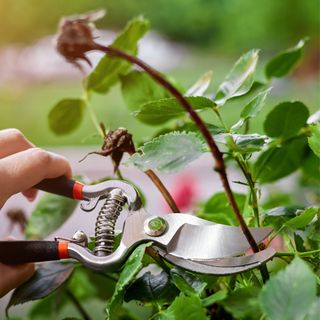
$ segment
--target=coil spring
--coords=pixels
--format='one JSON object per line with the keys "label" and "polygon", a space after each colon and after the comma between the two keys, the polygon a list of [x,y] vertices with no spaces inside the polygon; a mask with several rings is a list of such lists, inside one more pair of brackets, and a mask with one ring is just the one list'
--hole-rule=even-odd
{"label": "coil spring", "polygon": [[115,234],[114,232],[117,219],[121,212],[126,202],[126,199],[120,189],[115,189],[110,192],[101,209],[96,220],[95,227],[95,247],[94,251],[95,255],[100,256],[105,256],[110,255],[113,251],[114,240]]}

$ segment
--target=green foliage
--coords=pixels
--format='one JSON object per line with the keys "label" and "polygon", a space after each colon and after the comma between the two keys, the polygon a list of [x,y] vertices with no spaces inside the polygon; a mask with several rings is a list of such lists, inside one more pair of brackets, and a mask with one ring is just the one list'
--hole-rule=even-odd
{"label": "green foliage", "polygon": [[204,151],[204,146],[202,142],[195,133],[177,132],[170,133],[160,136],[143,145],[131,158],[131,162],[141,170],[144,171],[151,169],[155,169],[166,173],[178,171],[194,160],[201,156]]}
{"label": "green foliage", "polygon": [[295,67],[297,63],[300,59],[302,55],[302,50],[305,44],[305,40],[300,40],[296,46],[292,48],[286,50],[280,53],[271,59],[267,64],[265,68],[265,73],[267,78],[277,77],[278,78],[285,76]]}
{"label": "green foliage", "polygon": [[253,84],[255,71],[258,60],[258,50],[251,50],[245,54],[236,62],[234,66],[230,72],[219,87],[219,89],[215,97],[215,101],[217,105],[223,105],[228,100],[233,97],[241,96],[245,94],[249,91]]}
{"label": "green foliage", "polygon": [[77,129],[81,123],[86,105],[84,100],[78,99],[64,99],[56,104],[52,109],[49,114],[49,127],[54,133],[58,135],[62,135],[70,133]]}
{"label": "green foliage", "polygon": [[318,124],[314,124],[310,125],[311,135],[308,139],[308,143],[311,149],[313,150],[314,154],[318,156],[319,159],[320,157],[320,123],[316,123]]}
{"label": "green foliage", "polygon": [[[127,73],[131,66],[128,62],[107,54],[100,61],[96,67],[88,77],[86,87],[88,91],[94,91],[100,93],[105,93],[114,85],[119,81],[119,76]],[[111,45],[112,47],[123,50],[127,53],[135,55],[137,54],[137,44],[140,38],[142,38],[149,28],[149,22],[142,17],[139,17],[130,21],[125,28],[117,37]]]}
{"label": "green foliage", "polygon": [[[232,209],[229,204],[227,198],[226,194],[223,192],[219,192],[221,193],[214,194],[208,201],[204,203],[201,210],[198,215],[201,218],[217,223],[236,226],[239,224],[237,220],[232,213]],[[235,198],[238,205],[241,211],[242,211],[245,205],[246,198],[245,194],[234,193]]]}
{"label": "green foliage", "polygon": [[154,82],[154,81],[149,75],[144,72],[133,71],[129,73],[120,77],[121,83],[122,94],[125,101],[129,109],[130,110],[135,111],[141,107],[144,103],[161,99],[168,98],[169,94],[161,86]]}
{"label": "green foliage", "polygon": [[122,306],[125,290],[134,280],[135,275],[136,276],[143,266],[142,260],[146,247],[150,246],[150,242],[146,244],[143,244],[136,248],[130,256],[124,265],[123,269],[120,274],[119,279],[116,285],[115,290],[111,299],[107,306],[106,310],[107,314],[108,320],[117,319],[117,314],[116,316],[117,310]]}
{"label": "green foliage", "polygon": [[274,320],[293,319],[295,320],[304,319],[307,314],[309,309],[316,300],[316,278],[315,276],[307,264],[299,258],[297,256],[286,269],[281,271],[270,280],[262,289],[259,298],[261,307],[264,312],[269,318]]}
{"label": "green foliage", "polygon": [[285,225],[294,229],[299,229],[304,227],[308,225],[313,219],[317,214],[320,214],[320,208],[309,208],[297,216],[292,219],[291,219],[285,223]]}
{"label": "green foliage", "polygon": [[303,103],[299,102],[285,102],[278,105],[268,114],[266,119],[264,123],[264,129],[265,133],[271,137],[280,137],[283,139],[291,137],[297,134],[301,128],[305,125],[309,115],[309,112],[307,108]]}
{"label": "green foliage", "polygon": [[7,313],[9,309],[12,306],[34,300],[40,299],[45,297],[59,288],[71,275],[74,269],[74,264],[66,263],[55,262],[52,262],[39,266],[31,279],[30,279],[15,290],[6,308]]}
{"label": "green foliage", "polygon": [[77,201],[67,198],[59,196],[52,194],[45,194],[40,200],[37,204],[28,220],[25,230],[25,234],[28,239],[33,239],[33,240],[45,238],[58,228],[70,217],[77,205]]}
{"label": "green foliage", "polygon": [[[140,109],[134,112],[134,116],[139,120],[144,123],[151,125],[159,125],[165,123],[170,120],[176,118],[185,116],[186,112],[175,98],[167,98],[154,101],[150,101],[143,104]],[[204,109],[211,108],[215,105],[213,102],[207,98],[203,97],[187,97],[187,100],[192,106],[195,111],[200,111]]]}

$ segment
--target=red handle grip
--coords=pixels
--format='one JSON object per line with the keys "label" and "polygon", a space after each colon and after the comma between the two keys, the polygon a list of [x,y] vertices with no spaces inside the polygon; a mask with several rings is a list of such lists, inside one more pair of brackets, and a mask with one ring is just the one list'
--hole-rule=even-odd
{"label": "red handle grip", "polygon": [[78,200],[82,200],[83,198],[82,192],[83,186],[81,183],[63,176],[64,177],[60,177],[51,179],[46,179],[42,181],[33,187],[40,190],[55,194]]}

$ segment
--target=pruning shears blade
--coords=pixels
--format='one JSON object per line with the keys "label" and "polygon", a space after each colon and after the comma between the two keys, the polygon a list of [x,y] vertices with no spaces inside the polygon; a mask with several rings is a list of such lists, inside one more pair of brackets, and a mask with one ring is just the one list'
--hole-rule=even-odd
{"label": "pruning shears blade", "polygon": [[[250,247],[246,238],[239,227],[228,226],[219,224],[199,225],[190,224],[186,223],[179,228],[174,235],[166,248],[167,253],[174,256],[189,259],[200,259],[198,260],[220,258],[236,256],[246,252]],[[264,239],[272,232],[272,228],[250,228],[250,231],[257,243],[259,243]]]}
{"label": "pruning shears blade", "polygon": [[200,260],[190,259],[185,259],[166,253],[159,249],[159,253],[164,259],[173,264],[181,267],[190,271],[204,274],[217,275],[227,275],[234,274],[246,271],[260,266],[268,261],[273,258],[276,252],[273,248],[269,248],[254,254],[247,256],[235,257],[231,257],[215,259]]}

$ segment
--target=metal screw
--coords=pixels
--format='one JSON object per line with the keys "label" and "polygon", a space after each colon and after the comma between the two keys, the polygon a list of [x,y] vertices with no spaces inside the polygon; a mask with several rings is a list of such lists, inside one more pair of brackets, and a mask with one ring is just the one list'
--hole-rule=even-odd
{"label": "metal screw", "polygon": [[81,245],[86,246],[88,242],[88,238],[86,234],[83,231],[79,230],[77,231],[76,231],[72,238],[72,242],[77,243]]}
{"label": "metal screw", "polygon": [[157,216],[155,217],[151,217],[145,220],[144,225],[144,230],[147,235],[152,236],[159,236],[165,233],[167,229],[167,223],[165,219],[161,217]]}

